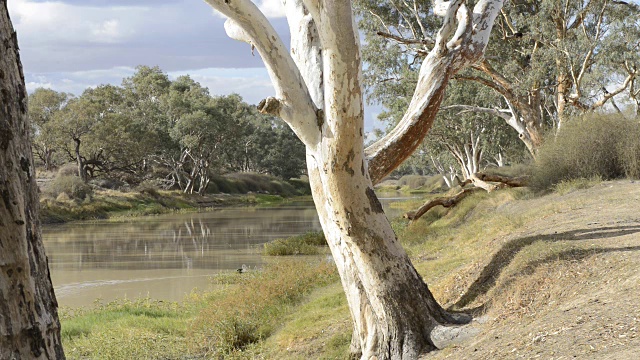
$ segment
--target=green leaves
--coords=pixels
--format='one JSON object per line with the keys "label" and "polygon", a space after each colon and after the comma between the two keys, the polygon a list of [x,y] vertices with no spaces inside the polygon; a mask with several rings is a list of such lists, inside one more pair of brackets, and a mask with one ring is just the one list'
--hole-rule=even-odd
{"label": "green leaves", "polygon": [[33,118],[36,153],[48,169],[70,161],[82,163],[85,171],[93,176],[119,177],[136,182],[151,178],[173,179],[176,185],[189,192],[205,191],[211,175],[216,174],[247,171],[270,174],[285,178],[297,176],[304,172],[304,147],[289,128],[281,120],[258,113],[254,106],[247,104],[239,95],[211,96],[208,90],[188,76],[181,76],[172,81],[157,67],[139,66],[135,75],[123,80],[123,86],[103,85],[88,89],[79,97],[46,89],[38,89],[30,97],[29,115]]}

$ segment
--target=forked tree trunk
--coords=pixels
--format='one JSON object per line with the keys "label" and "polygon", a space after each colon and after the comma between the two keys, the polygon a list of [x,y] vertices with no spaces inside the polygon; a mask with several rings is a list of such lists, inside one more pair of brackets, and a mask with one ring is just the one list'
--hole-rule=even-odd
{"label": "forked tree trunk", "polygon": [[42,241],[38,217],[39,209],[37,189],[31,148],[27,110],[27,97],[18,50],[17,39],[9,18],[6,1],[2,0],[0,4],[0,191],[1,198],[0,205],[0,359],[63,359],[56,299],[54,294]]}
{"label": "forked tree trunk", "polygon": [[449,2],[436,1],[436,12],[445,18],[433,51],[424,59],[415,93],[405,116],[396,129],[365,151],[359,36],[354,26],[350,0],[285,0],[292,39],[291,55],[271,25],[250,0],[205,0],[230,19],[224,24],[227,34],[232,38],[250,43],[257,49],[265,62],[276,91],[276,97],[266,99],[258,105],[259,111],[282,117],[305,145],[307,150],[307,165],[314,202],[346,294],[354,325],[352,352],[363,359],[416,359],[421,353],[436,349],[433,330],[443,325],[468,321],[469,317],[456,317],[444,311],[436,301],[399,243],[373,190],[373,185],[396,167],[415,150],[431,127],[448,81],[453,74],[482,55],[494,20],[502,5],[502,0],[482,0],[477,3],[472,15],[461,0]]}
{"label": "forked tree trunk", "polygon": [[[419,354],[437,349],[431,337],[432,330],[443,324],[458,324],[469,320],[464,317],[455,317],[444,311],[434,298],[421,277],[414,268],[395,235],[374,192],[363,158],[363,148],[355,146],[345,150],[346,139],[326,142],[321,152],[309,152],[308,157],[309,178],[315,203],[323,229],[339,272],[346,295],[354,324],[354,336],[351,350],[353,355],[366,359],[415,359]],[[340,165],[326,171],[323,163],[327,161]]]}

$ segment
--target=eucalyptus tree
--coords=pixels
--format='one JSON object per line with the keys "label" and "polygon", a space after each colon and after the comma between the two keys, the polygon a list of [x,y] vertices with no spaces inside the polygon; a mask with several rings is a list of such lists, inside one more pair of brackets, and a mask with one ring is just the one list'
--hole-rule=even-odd
{"label": "eucalyptus tree", "polygon": [[442,325],[463,322],[469,318],[447,313],[435,300],[398,241],[371,186],[393,170],[417,148],[433,123],[449,79],[458,71],[481,57],[486,46],[493,23],[502,6],[502,1],[481,0],[470,11],[463,1],[437,2],[437,14],[444,17],[443,24],[436,36],[433,48],[422,62],[414,94],[399,125],[364,151],[364,125],[359,35],[350,1],[286,0],[285,5],[291,36],[291,54],[272,26],[256,6],[250,0],[206,0],[209,4],[229,18],[225,24],[226,33],[232,38],[250,43],[260,54],[267,67],[277,95],[266,99],[257,106],[260,111],[282,117],[306,146],[308,172],[316,209],[344,287],[353,321],[352,352],[364,358],[392,359],[415,359],[419,354],[436,348],[434,329]]}
{"label": "eucalyptus tree", "polygon": [[0,5],[0,85],[2,101],[0,107],[0,191],[3,200],[0,204],[0,281],[0,359],[64,359],[57,308],[58,304],[55,297],[40,229],[38,195],[31,144],[30,124],[27,109],[27,95],[20,61],[17,38],[8,14],[5,0]]}
{"label": "eucalyptus tree", "polygon": [[39,88],[29,95],[29,116],[32,128],[33,140],[33,151],[43,164],[45,170],[50,171],[55,167],[54,153],[56,152],[55,143],[50,127],[51,122],[56,113],[61,112],[72,95],[66,93],[44,88]]}
{"label": "eucalyptus tree", "polygon": [[[496,31],[483,59],[456,76],[461,82],[453,82],[452,86],[466,86],[464,82],[476,82],[495,94],[481,101],[459,103],[458,109],[488,114],[501,119],[517,132],[519,138],[534,157],[543,139],[545,129],[559,127],[569,114],[600,109],[613,102],[615,96],[624,96],[637,75],[640,29],[638,6],[624,1],[602,0],[579,1],[534,0],[525,2],[517,1],[507,2],[498,19]],[[415,66],[433,44],[434,32],[430,22],[423,20],[430,12],[429,4],[420,2],[385,2],[378,0],[361,0],[360,4],[366,43],[364,53],[372,98],[393,109],[396,95],[406,99],[407,90],[415,81]]]}
{"label": "eucalyptus tree", "polygon": [[172,82],[167,75],[158,67],[138,66],[134,75],[123,80],[122,85],[123,100],[122,111],[125,116],[144,130],[146,145],[149,149],[148,154],[143,161],[143,169],[148,168],[151,161],[170,153],[177,147],[168,134],[177,119],[175,112],[168,108],[166,99],[169,95]]}
{"label": "eucalyptus tree", "polygon": [[88,171],[86,157],[83,153],[85,141],[90,135],[94,127],[100,120],[100,112],[99,108],[85,97],[70,99],[62,111],[56,113],[51,122],[50,130],[54,133],[58,147],[67,155],[68,159],[76,163],[78,176],[84,181],[88,181]]}
{"label": "eucalyptus tree", "polygon": [[220,111],[213,105],[181,116],[170,132],[173,139],[179,143],[181,148],[179,175],[184,181],[183,192],[188,193],[194,193],[204,194],[210,181],[211,172],[213,168],[220,167],[220,153],[226,140],[226,130],[232,125],[233,119]]}
{"label": "eucalyptus tree", "polygon": [[139,178],[144,175],[144,164],[147,156],[155,151],[155,144],[153,140],[153,134],[146,122],[135,116],[131,116],[132,109],[127,106],[124,88],[110,85],[101,85],[93,89],[87,89],[81,97],[91,103],[98,113],[99,120],[92,129],[87,138],[84,155],[87,159],[86,163],[89,168],[98,170],[110,178],[125,173]]}

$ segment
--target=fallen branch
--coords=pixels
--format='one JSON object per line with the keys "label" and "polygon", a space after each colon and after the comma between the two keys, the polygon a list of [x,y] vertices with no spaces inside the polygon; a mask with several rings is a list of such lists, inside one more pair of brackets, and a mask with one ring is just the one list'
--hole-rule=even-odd
{"label": "fallen branch", "polygon": [[420,207],[417,211],[413,212],[409,212],[404,215],[404,217],[412,221],[414,221],[418,219],[422,216],[429,210],[434,207],[438,206],[442,206],[446,208],[452,207],[456,205],[463,199],[474,192],[485,190],[484,189],[476,187],[464,189],[457,194],[449,197],[440,197],[432,200],[426,203]]}
{"label": "fallen branch", "polygon": [[515,177],[509,177],[497,175],[488,174],[480,173],[476,173],[475,176],[479,179],[486,182],[496,182],[501,183],[509,187],[522,187],[527,186],[527,182],[528,178],[527,176]]}
{"label": "fallen branch", "polygon": [[[445,197],[440,197],[429,201],[420,207],[417,211],[405,213],[403,217],[413,221],[418,219],[431,209],[437,206],[441,206],[448,208],[455,206],[463,199],[474,192],[482,190],[490,192],[490,191],[506,187],[522,187],[527,185],[528,176],[514,177],[516,178],[497,175],[479,173],[473,174],[473,179],[468,179],[462,181],[456,176],[457,183],[462,187],[462,191],[453,196]],[[465,188],[463,187],[473,182],[476,187]],[[500,183],[496,185],[488,183]]]}

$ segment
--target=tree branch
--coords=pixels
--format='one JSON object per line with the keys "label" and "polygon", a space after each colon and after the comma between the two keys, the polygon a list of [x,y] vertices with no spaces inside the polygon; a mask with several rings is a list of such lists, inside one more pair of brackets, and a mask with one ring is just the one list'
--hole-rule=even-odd
{"label": "tree branch", "polygon": [[464,189],[460,192],[452,196],[446,197],[439,197],[427,202],[414,212],[408,212],[403,216],[408,219],[412,222],[416,221],[431,209],[437,206],[442,206],[446,208],[452,207],[456,205],[466,197],[475,192],[482,190],[481,188],[477,188],[468,188]]}
{"label": "tree branch", "polygon": [[429,38],[421,39],[409,39],[396,35],[391,34],[386,32],[378,31],[376,34],[382,37],[391,39],[396,41],[396,42],[408,45],[419,45],[432,46],[436,43],[434,40]]}
{"label": "tree branch", "polygon": [[262,57],[276,91],[276,97],[281,104],[278,115],[284,120],[307,146],[314,146],[319,143],[320,131],[315,120],[316,108],[313,103],[307,87],[297,67],[284,44],[273,27],[257,7],[249,0],[204,0],[215,9],[229,18],[225,23],[225,30],[231,38],[248,43],[255,47]]}
{"label": "tree branch", "polygon": [[[366,154],[369,161],[369,174],[374,184],[378,182],[405,160],[420,144],[430,129],[440,106],[448,80],[462,68],[478,60],[483,54],[493,23],[503,4],[503,0],[481,0],[474,8],[473,20],[460,0],[446,2],[439,0],[434,3],[434,13],[446,16],[438,34],[435,46],[422,63],[415,92],[404,116],[394,129],[366,149]],[[457,29],[454,34],[455,19],[459,20]]]}
{"label": "tree branch", "polygon": [[494,116],[499,117],[507,121],[509,121],[513,116],[512,110],[486,108],[477,106],[467,105],[449,105],[451,106],[441,107],[440,110],[460,110],[459,114],[470,112],[482,113],[489,114]]}

